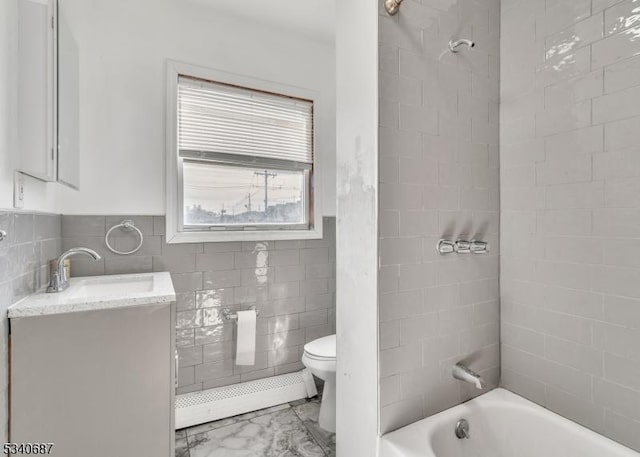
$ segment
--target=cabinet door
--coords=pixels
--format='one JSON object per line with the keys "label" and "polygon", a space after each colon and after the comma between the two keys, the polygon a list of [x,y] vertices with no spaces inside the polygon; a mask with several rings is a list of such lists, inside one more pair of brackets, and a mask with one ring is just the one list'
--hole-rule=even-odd
{"label": "cabinet door", "polygon": [[18,169],[24,173],[46,181],[55,181],[57,177],[56,127],[56,60],[57,56],[56,33],[56,0],[18,0],[18,144],[19,156]]}
{"label": "cabinet door", "polygon": [[58,46],[57,51],[57,104],[58,108],[57,123],[58,166],[57,179],[59,183],[64,184],[75,189],[79,189],[80,179],[79,157],[80,153],[80,87],[79,48],[65,14],[64,2],[61,1],[61,6],[58,10],[57,19],[58,32],[57,37]]}
{"label": "cabinet door", "polygon": [[173,355],[174,330],[170,304],[163,304],[12,319],[10,419],[10,441],[23,443],[55,442],[50,457],[173,457],[174,448]]}

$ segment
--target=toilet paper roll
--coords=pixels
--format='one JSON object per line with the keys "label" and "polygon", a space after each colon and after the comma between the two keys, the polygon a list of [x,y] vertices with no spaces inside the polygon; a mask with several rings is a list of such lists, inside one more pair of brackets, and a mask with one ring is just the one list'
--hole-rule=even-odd
{"label": "toilet paper roll", "polygon": [[236,361],[236,365],[255,365],[256,331],[256,319],[257,315],[255,310],[247,310],[237,312],[237,340]]}

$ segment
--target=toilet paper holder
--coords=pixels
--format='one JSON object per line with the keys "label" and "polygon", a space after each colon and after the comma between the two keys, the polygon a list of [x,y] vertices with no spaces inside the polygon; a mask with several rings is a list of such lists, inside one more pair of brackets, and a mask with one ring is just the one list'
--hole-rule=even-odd
{"label": "toilet paper holder", "polygon": [[[236,320],[239,318],[238,317],[237,313],[233,313],[230,309],[226,308],[221,311],[221,313],[225,320]],[[259,311],[256,306],[253,306],[249,308],[249,310],[253,310],[256,312],[256,316],[259,316]]]}

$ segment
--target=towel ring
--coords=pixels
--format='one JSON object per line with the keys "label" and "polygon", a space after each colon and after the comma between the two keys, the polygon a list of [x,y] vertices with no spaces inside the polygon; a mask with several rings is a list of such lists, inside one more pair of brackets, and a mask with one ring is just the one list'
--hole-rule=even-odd
{"label": "towel ring", "polygon": [[[144,240],[143,234],[139,228],[135,226],[134,222],[131,220],[124,220],[119,224],[115,225],[109,229],[106,233],[105,238],[105,243],[108,249],[114,253],[120,255],[127,255],[132,254],[136,252],[142,247]],[[122,228],[128,231],[134,230],[138,233],[140,240],[138,246],[132,250],[128,251],[119,251],[112,247],[109,242],[109,236],[115,228]]]}

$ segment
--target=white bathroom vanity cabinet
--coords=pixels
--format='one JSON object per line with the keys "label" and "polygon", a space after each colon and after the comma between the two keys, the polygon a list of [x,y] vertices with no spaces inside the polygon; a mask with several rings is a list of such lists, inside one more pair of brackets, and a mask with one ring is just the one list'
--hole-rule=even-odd
{"label": "white bathroom vanity cabinet", "polygon": [[9,311],[11,329],[10,394],[10,442],[15,443],[53,443],[50,455],[62,457],[169,457],[174,455],[174,397],[175,393],[174,314],[175,293],[168,273],[110,276],[72,279],[70,289],[54,294],[36,294],[14,305]]}

